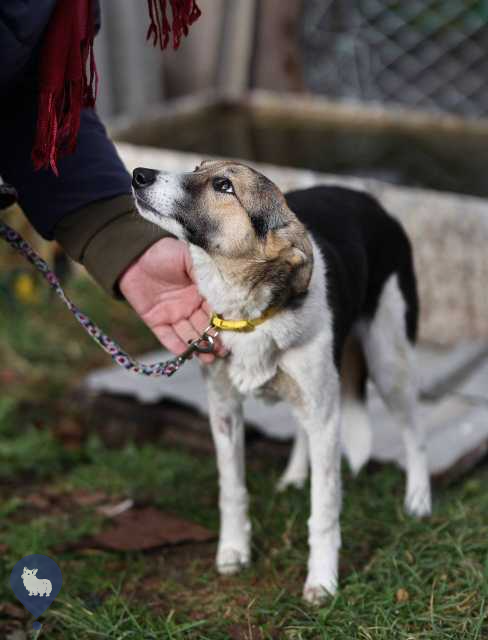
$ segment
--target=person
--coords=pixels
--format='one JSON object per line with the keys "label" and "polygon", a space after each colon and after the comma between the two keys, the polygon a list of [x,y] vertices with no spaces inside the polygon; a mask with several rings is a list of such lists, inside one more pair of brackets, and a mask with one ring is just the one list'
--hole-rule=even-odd
{"label": "person", "polygon": [[[186,244],[170,233],[157,228],[136,215],[131,194],[131,179],[95,110],[91,108],[82,108],[75,152],[56,160],[57,175],[49,169],[35,170],[31,156],[38,130],[39,61],[43,38],[57,4],[67,0],[2,0],[0,6],[0,176],[17,190],[20,205],[32,225],[43,238],[57,241],[72,259],[81,263],[100,286],[109,294],[126,300],[168,350],[177,355],[186,350],[188,341],[197,338],[209,324],[211,309],[198,292],[193,275],[191,258]],[[217,356],[227,355],[223,345],[217,339],[214,354],[198,354],[202,362],[209,363]],[[95,4],[97,29],[100,25],[99,7]]]}

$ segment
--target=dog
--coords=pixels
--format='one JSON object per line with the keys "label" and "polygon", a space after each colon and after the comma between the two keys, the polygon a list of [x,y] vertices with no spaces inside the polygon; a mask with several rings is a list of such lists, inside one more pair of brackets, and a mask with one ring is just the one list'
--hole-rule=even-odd
{"label": "dog", "polygon": [[319,186],[283,194],[273,182],[243,163],[207,160],[190,173],[175,175],[140,167],[133,171],[133,192],[139,214],[189,244],[198,289],[222,320],[247,319],[246,331],[222,331],[221,338],[230,355],[201,366],[208,391],[210,424],[215,445],[220,482],[219,502],[221,521],[216,561],[218,572],[229,575],[250,564],[250,527],[244,465],[243,398],[251,393],[267,402],[287,401],[299,425],[289,461],[278,487],[302,486],[311,469],[311,513],[308,522],[309,560],[303,594],[306,601],[318,604],[338,586],[338,557],[341,540],[339,521],[341,501],[340,471],[342,414],[344,447],[354,472],[369,458],[371,438],[365,407],[366,380],[369,375],[401,430],[406,452],[406,512],[419,517],[431,514],[431,496],[424,435],[418,424],[416,376],[414,357],[419,309],[411,246],[402,226],[369,194],[336,186]]}
{"label": "dog", "polygon": [[29,592],[29,596],[37,595],[41,596],[46,595],[47,598],[51,593],[52,589],[52,585],[49,579],[38,579],[36,576],[38,569],[28,570],[25,566],[22,574],[22,579],[25,587]]}

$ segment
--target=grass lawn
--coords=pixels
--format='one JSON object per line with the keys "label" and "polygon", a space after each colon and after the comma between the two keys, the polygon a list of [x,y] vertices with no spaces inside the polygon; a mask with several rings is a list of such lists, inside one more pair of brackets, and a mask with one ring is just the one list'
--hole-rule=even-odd
{"label": "grass lawn", "polygon": [[[488,638],[488,467],[481,467],[458,484],[435,491],[433,518],[419,523],[403,514],[403,474],[393,467],[371,467],[353,480],[345,467],[340,593],[319,609],[304,604],[301,599],[307,555],[306,528],[309,504],[307,491],[273,492],[281,468],[274,460],[249,460],[248,471],[253,529],[253,566],[238,576],[219,577],[213,568],[215,542],[186,544],[144,552],[101,551],[75,544],[108,524],[90,503],[76,498],[98,493],[120,499],[128,498],[180,516],[218,532],[217,479],[214,458],[152,444],[110,450],[93,434],[80,446],[67,446],[60,423],[77,421],[77,407],[63,404],[63,397],[91,367],[108,363],[106,357],[80,330],[63,306],[41,286],[32,304],[20,304],[4,281],[0,304],[0,639],[18,628],[30,629],[32,617],[11,605],[17,603],[8,583],[11,570],[16,561],[33,552],[49,555],[60,565],[65,580],[59,597],[42,618],[41,638],[60,640],[101,638],[159,638],[258,639],[270,638],[352,640],[474,639]],[[68,287],[76,301],[131,352],[154,347],[154,340],[123,304],[112,302],[85,280],[77,280]]]}

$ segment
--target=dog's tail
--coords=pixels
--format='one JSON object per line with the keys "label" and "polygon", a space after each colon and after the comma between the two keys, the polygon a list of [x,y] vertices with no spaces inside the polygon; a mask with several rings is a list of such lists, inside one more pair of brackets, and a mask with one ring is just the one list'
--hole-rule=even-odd
{"label": "dog's tail", "polygon": [[359,340],[350,335],[344,346],[341,365],[342,417],[341,433],[342,448],[353,474],[357,474],[370,458],[372,450],[372,433],[366,403],[367,366]]}

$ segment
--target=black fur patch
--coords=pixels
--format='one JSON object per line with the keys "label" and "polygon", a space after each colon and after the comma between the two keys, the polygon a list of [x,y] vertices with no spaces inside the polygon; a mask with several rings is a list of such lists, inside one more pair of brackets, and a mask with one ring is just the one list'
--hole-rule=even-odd
{"label": "black fur patch", "polygon": [[307,297],[309,291],[308,289],[301,293],[286,298],[285,302],[283,303],[280,302],[283,295],[273,291],[271,299],[270,306],[281,306],[283,309],[296,310],[300,309],[303,305]]}
{"label": "black fur patch", "polygon": [[324,254],[327,268],[327,287],[328,303],[332,310],[334,321],[334,360],[339,368],[344,342],[358,318],[372,318],[375,314],[384,284],[392,274],[397,274],[400,288],[406,303],[406,318],[407,336],[412,343],[416,341],[419,308],[411,246],[407,236],[401,225],[381,207],[375,199],[366,193],[340,187],[320,186],[285,194],[288,205],[306,227]]}
{"label": "black fur patch", "polygon": [[252,210],[247,209],[248,214],[252,225],[258,238],[264,240],[270,231],[285,227],[287,223],[283,216],[281,204],[276,197],[276,186],[266,177],[256,173],[256,197],[254,201],[256,203]]}
{"label": "black fur patch", "polygon": [[198,205],[198,199],[194,200],[192,196],[189,195],[187,200],[181,203],[175,201],[175,207],[173,215],[174,219],[183,227],[188,241],[208,251],[211,245],[212,236],[213,238],[218,230],[218,223],[213,219],[204,211],[199,210]]}
{"label": "black fur patch", "polygon": [[207,184],[207,180],[199,178],[196,176],[192,175],[182,181],[182,186],[184,190],[188,193],[192,200],[192,202],[198,199],[201,195]]}
{"label": "black fur patch", "polygon": [[258,214],[250,214],[250,220],[256,234],[259,239],[264,239],[272,227],[270,218],[262,212]]}

